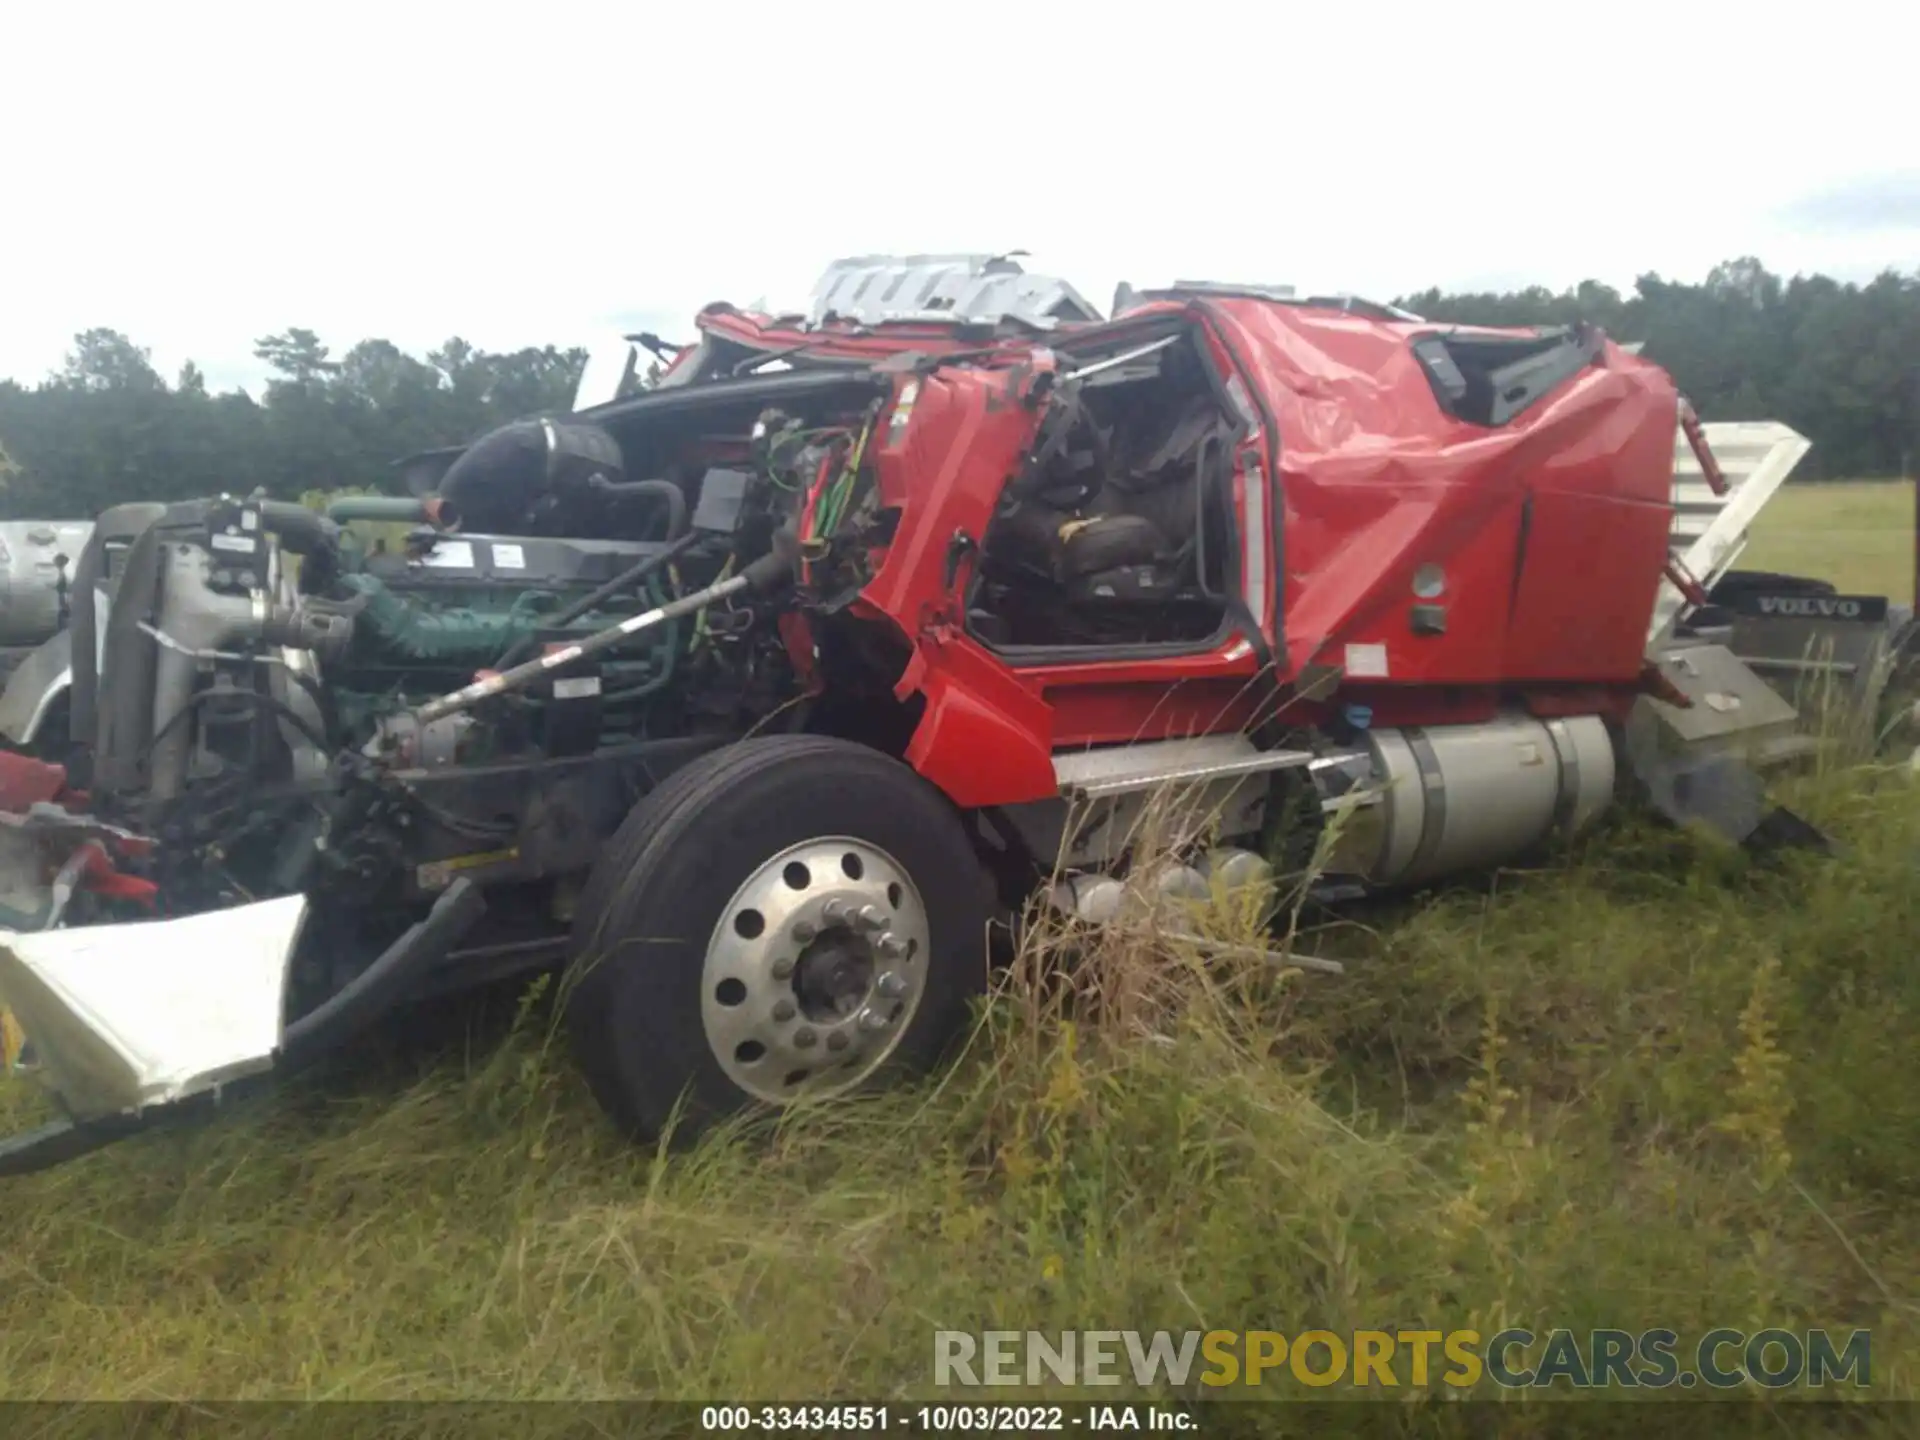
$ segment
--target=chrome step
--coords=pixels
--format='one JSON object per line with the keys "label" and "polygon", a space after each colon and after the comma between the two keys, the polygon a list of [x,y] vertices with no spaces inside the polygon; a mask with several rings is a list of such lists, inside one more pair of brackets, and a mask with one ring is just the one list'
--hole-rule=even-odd
{"label": "chrome step", "polygon": [[1086,801],[1151,790],[1167,784],[1217,781],[1309,765],[1317,758],[1311,752],[1298,750],[1262,750],[1243,734],[1235,733],[1131,744],[1055,754],[1054,767],[1061,794],[1071,800]]}

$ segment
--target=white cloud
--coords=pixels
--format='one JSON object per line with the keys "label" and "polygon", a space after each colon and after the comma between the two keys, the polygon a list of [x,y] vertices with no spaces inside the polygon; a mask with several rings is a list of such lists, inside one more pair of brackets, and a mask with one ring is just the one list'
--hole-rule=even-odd
{"label": "white cloud", "polygon": [[218,385],[253,375],[252,340],[293,324],[317,329],[337,349],[378,334],[419,353],[454,332],[488,348],[576,340],[632,316],[685,317],[707,300],[802,297],[826,260],[854,252],[1023,249],[1104,305],[1116,281],[1205,277],[1291,282],[1385,296],[1426,286],[1600,278],[1625,287],[1643,270],[1696,279],[1718,260],[1755,252],[1773,268],[1857,274],[1920,265],[1920,227],[1861,231],[1792,215],[1796,199],[1912,165],[1909,68],[1920,32],[1912,7],[1831,2],[1781,30],[1744,4],[1270,6],[1266,5],[930,7],[856,3],[751,6],[339,4],[298,8],[189,1],[156,7],[73,3],[9,11],[0,132],[9,136],[0,222],[0,373],[31,379],[56,365],[74,331],[103,324],[127,331],[169,372],[192,356]]}

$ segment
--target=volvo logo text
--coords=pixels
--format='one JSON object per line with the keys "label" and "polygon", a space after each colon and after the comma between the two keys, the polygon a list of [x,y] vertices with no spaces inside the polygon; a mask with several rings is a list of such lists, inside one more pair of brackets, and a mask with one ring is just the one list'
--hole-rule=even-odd
{"label": "volvo logo text", "polygon": [[1757,588],[1737,592],[1725,602],[1734,613],[1759,619],[1789,619],[1842,624],[1884,624],[1890,615],[1888,597],[1859,594],[1810,593],[1794,590],[1763,591]]}
{"label": "volvo logo text", "polygon": [[1861,606],[1859,601],[1845,598],[1809,596],[1761,596],[1757,602],[1761,614],[1766,615],[1853,620],[1861,618]]}

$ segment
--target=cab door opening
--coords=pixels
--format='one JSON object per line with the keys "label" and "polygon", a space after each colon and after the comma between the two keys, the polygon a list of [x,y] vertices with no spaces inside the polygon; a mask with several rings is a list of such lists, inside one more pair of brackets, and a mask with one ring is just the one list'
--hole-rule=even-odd
{"label": "cab door opening", "polygon": [[1072,378],[1060,382],[1022,469],[1010,478],[986,532],[968,598],[968,629],[978,640],[1016,660],[1022,651],[1041,651],[1052,662],[1066,649],[1202,649],[1226,634],[1237,540],[1231,505],[1232,462],[1242,425],[1189,321],[1156,330],[1137,330],[1062,354]]}

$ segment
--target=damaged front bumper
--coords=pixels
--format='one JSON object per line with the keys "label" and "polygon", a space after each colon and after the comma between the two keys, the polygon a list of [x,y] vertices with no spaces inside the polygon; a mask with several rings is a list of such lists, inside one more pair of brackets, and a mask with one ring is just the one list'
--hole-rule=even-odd
{"label": "damaged front bumper", "polygon": [[203,1111],[233,1084],[300,1065],[340,1043],[388,1009],[471,928],[485,908],[478,892],[462,880],[443,893],[433,910],[328,1001],[290,1024],[284,1020],[290,970],[308,913],[308,900],[297,895],[181,918],[29,932],[0,931],[0,1004],[15,1017],[67,1119],[0,1142],[0,1176],[43,1169],[170,1118]]}

